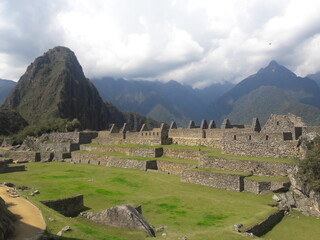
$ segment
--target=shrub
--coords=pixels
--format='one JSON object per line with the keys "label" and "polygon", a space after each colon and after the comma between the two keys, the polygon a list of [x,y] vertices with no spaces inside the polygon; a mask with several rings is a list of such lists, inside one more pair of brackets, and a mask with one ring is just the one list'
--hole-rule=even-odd
{"label": "shrub", "polygon": [[313,141],[309,143],[310,149],[308,150],[305,158],[299,162],[299,175],[302,181],[311,189],[317,192],[320,192],[320,137],[316,137]]}

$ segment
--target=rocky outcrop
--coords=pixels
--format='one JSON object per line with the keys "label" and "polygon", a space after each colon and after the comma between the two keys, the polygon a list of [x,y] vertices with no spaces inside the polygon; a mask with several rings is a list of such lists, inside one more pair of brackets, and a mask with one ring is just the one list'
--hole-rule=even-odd
{"label": "rocky outcrop", "polygon": [[143,217],[136,209],[129,205],[118,205],[103,211],[95,215],[89,214],[86,216],[93,221],[102,224],[114,227],[130,229],[131,230],[142,230],[146,232],[151,237],[155,237],[154,231],[148,223]]}
{"label": "rocky outcrop", "polygon": [[5,240],[9,238],[10,236],[14,234],[15,229],[13,221],[14,221],[14,217],[7,209],[4,201],[0,196],[0,240]]}
{"label": "rocky outcrop", "polygon": [[320,217],[320,194],[314,191],[309,189],[300,179],[298,173],[298,165],[289,173],[289,177],[291,182],[291,187],[289,192],[280,195],[280,206],[286,210],[293,208],[295,208],[305,214],[309,216]]}

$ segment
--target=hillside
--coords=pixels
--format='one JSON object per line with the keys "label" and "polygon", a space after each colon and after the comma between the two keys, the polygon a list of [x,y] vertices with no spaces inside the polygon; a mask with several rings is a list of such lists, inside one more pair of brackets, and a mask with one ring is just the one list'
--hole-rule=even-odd
{"label": "hillside", "polygon": [[[104,103],[94,85],[84,75],[82,68],[73,52],[69,49],[65,47],[55,47],[36,59],[27,69],[25,73],[20,79],[16,86],[5,101],[2,108],[13,109],[19,112],[23,118],[27,120],[30,124],[36,124],[53,118],[72,119],[78,119],[84,129],[91,129],[95,130],[107,128],[110,123],[116,123],[120,125],[127,121],[127,117],[113,106],[109,104]],[[159,124],[154,121],[150,121],[155,124]]]}
{"label": "hillside", "polygon": [[226,116],[233,122],[250,123],[250,119],[254,117],[260,118],[263,124],[266,119],[266,117],[273,113],[286,114],[289,112],[296,114],[304,118],[309,124],[315,124],[319,112],[320,102],[320,90],[316,82],[308,78],[303,78],[296,76],[293,72],[273,61],[267,67],[260,70],[255,74],[243,80],[228,92],[213,102],[208,111],[212,113],[209,117],[216,120],[219,124]]}
{"label": "hillside", "polygon": [[203,89],[194,89],[190,86],[181,84],[172,80],[166,83],[155,81],[157,82],[117,79],[109,78],[105,77],[100,79],[93,79],[92,82],[97,88],[104,101],[109,101],[115,104],[121,111],[128,111],[137,112],[155,119],[159,121],[163,121],[168,123],[175,120],[179,125],[186,126],[189,120],[192,119],[198,121],[202,120],[205,114],[208,104],[227,91],[234,85],[230,84],[215,84]]}
{"label": "hillside", "polygon": [[13,81],[10,80],[0,79],[0,106],[4,101],[5,99],[11,91],[16,85],[17,83]]}

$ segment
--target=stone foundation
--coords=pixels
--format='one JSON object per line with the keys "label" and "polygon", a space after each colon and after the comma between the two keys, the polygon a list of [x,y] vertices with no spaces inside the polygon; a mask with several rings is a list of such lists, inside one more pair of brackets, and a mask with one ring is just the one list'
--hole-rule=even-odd
{"label": "stone foundation", "polygon": [[167,161],[159,160],[157,160],[157,170],[159,170],[161,172],[165,172],[171,174],[182,174],[184,170],[192,168],[196,168],[197,166],[196,164],[186,163],[179,163]]}
{"label": "stone foundation", "polygon": [[40,154],[39,152],[23,151],[3,151],[2,150],[1,155],[6,158],[10,158],[14,160],[13,161],[18,163],[21,162],[39,162],[41,159]]}
{"label": "stone foundation", "polygon": [[73,217],[78,215],[82,210],[83,212],[84,206],[83,195],[78,195],[76,196],[62,199],[43,201],[41,201],[41,203],[57,211],[65,216],[69,217]]}
{"label": "stone foundation", "polygon": [[184,171],[181,177],[181,181],[183,182],[197,184],[210,187],[228,190],[236,191],[240,192],[244,190],[244,179],[245,175],[227,174],[223,173],[219,173],[207,171],[189,170],[185,170],[187,171]]}
{"label": "stone foundation", "polygon": [[166,146],[163,150],[163,154],[168,157],[173,158],[185,159],[190,160],[196,160],[198,161],[201,155],[205,153],[205,152],[194,150],[187,149],[171,148],[166,148]]}
{"label": "stone foundation", "polygon": [[161,157],[163,154],[163,148],[149,148],[129,147],[125,147],[107,146],[103,146],[81,145],[79,149],[85,151],[104,152],[120,152],[125,154],[129,156],[146,157],[153,158],[157,157]]}
{"label": "stone foundation", "polygon": [[132,168],[141,170],[145,171],[148,169],[156,169],[156,161],[154,160],[145,161],[143,160],[138,160],[128,159],[118,158],[114,156],[105,154],[101,154],[77,152],[73,152],[72,155],[72,160],[68,160],[66,161],[71,161],[76,163],[80,163],[97,165],[101,165],[111,167],[128,168]]}

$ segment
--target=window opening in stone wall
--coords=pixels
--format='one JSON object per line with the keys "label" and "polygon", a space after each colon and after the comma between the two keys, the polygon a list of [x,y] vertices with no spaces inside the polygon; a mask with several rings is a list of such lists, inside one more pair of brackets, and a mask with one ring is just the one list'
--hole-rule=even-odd
{"label": "window opening in stone wall", "polygon": [[251,140],[251,134],[249,137],[249,140]]}
{"label": "window opening in stone wall", "polygon": [[276,125],[279,125],[279,121],[278,122],[277,120]]}
{"label": "window opening in stone wall", "polygon": [[269,136],[266,136],[266,140],[270,139],[269,138]]}
{"label": "window opening in stone wall", "polygon": [[236,135],[234,135],[234,140],[236,140]]}
{"label": "window opening in stone wall", "polygon": [[157,136],[159,136],[159,132],[157,132]]}

